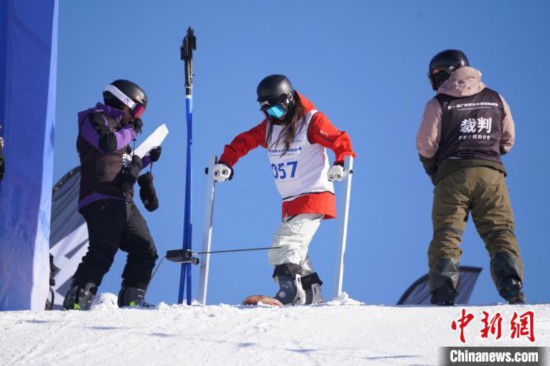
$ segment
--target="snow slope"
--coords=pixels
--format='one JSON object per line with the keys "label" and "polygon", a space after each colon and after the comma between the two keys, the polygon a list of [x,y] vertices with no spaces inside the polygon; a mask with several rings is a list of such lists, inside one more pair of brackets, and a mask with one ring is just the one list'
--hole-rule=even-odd
{"label": "snow slope", "polygon": [[[152,309],[116,309],[116,295],[101,294],[101,302],[88,312],[65,311],[35,312],[0,312],[0,365],[278,365],[437,365],[440,361],[440,346],[532,346],[545,347],[550,346],[550,305],[441,307],[405,307],[368,305],[344,298],[323,305],[279,308],[266,306],[250,307],[235,305],[193,306],[160,304]],[[531,342],[525,335],[513,339],[509,325],[515,312],[518,316],[533,311],[535,341]],[[500,339],[496,339],[496,332],[483,339],[480,332],[484,325],[482,321],[484,311],[493,317],[500,313],[502,320],[502,333]],[[451,329],[451,323],[461,317],[462,309],[475,317],[464,330],[466,344],[461,343],[459,331]]]}

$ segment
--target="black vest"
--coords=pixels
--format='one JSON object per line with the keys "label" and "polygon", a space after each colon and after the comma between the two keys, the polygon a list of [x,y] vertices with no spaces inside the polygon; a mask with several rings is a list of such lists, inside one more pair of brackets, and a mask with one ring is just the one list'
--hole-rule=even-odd
{"label": "black vest", "polygon": [[435,97],[438,101],[442,109],[442,125],[440,142],[436,157],[438,167],[445,159],[480,159],[501,163],[500,156],[500,145],[502,130],[502,122],[505,116],[503,104],[499,94],[489,88],[485,88],[479,93],[464,97],[455,97],[444,94],[439,94]]}
{"label": "black vest", "polygon": [[[89,144],[79,133],[77,140],[77,148],[81,163],[80,200],[93,193],[98,193],[132,201],[133,195],[133,190],[129,192],[122,192],[121,185],[123,174],[123,156],[126,152],[128,155],[131,151],[128,145],[119,150],[107,153],[100,151],[95,147]],[[101,114],[105,119],[109,126],[113,130],[117,130],[119,127],[115,119],[105,114]],[[79,127],[81,127],[84,119],[89,118],[87,114],[79,122]]]}

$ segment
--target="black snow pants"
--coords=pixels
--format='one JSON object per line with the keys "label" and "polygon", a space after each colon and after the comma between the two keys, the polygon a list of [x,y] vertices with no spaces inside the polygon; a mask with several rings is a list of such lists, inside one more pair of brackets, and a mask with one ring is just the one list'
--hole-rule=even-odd
{"label": "black snow pants", "polygon": [[144,288],[148,285],[155,262],[158,257],[155,244],[144,219],[134,203],[113,199],[107,199],[94,202],[84,207],[80,211],[86,220],[89,234],[89,248],[73,277],[77,281],[85,283],[94,282],[98,288],[104,276],[109,270],[114,260],[116,252],[120,249],[128,253],[127,260],[122,276],[125,286]]}

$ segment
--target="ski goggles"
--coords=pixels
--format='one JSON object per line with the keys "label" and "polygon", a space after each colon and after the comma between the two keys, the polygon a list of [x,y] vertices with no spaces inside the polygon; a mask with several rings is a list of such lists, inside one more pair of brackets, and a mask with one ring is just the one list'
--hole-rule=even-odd
{"label": "ski goggles", "polygon": [[146,107],[138,103],[135,103],[135,107],[133,108],[131,108],[131,113],[135,118],[139,118],[144,114]]}
{"label": "ski goggles", "polygon": [[133,117],[138,118],[142,116],[145,111],[146,107],[144,105],[135,102],[114,85],[107,85],[104,91],[108,91],[111,93],[125,105],[130,108],[130,111]]}

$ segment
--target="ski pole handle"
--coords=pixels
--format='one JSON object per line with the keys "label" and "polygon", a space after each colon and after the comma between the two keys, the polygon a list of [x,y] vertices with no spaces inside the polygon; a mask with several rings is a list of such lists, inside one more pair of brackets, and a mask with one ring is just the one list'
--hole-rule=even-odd
{"label": "ski pole handle", "polygon": [[185,78],[186,94],[187,96],[191,95],[191,91],[193,83],[193,67],[192,63],[193,55],[193,51],[196,50],[196,38],[193,30],[190,26],[187,30],[187,33],[182,42],[182,45],[180,49],[181,57],[185,64]]}

